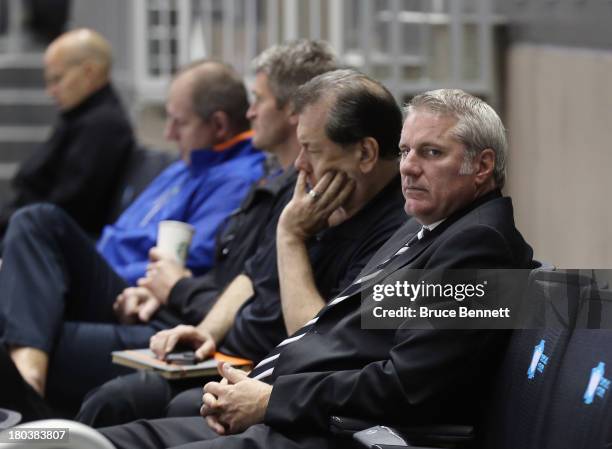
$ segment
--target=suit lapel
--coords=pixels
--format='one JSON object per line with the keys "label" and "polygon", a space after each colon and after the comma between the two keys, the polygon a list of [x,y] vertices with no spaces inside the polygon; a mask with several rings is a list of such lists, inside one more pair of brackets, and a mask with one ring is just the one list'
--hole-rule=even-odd
{"label": "suit lapel", "polygon": [[415,242],[403,253],[397,256],[384,268],[384,272],[388,275],[411,263],[436,240],[437,234],[435,236],[431,235]]}
{"label": "suit lapel", "polygon": [[[355,281],[331,301],[321,311],[318,315],[322,315],[336,304],[342,302],[350,297],[356,296],[360,296],[362,291],[370,289],[374,283],[378,283],[400,269],[412,263],[429,247],[450,227],[463,217],[469,215],[470,212],[486,202],[496,198],[501,198],[501,194],[499,190],[494,190],[478,199],[462,210],[456,212],[439,225],[426,237],[413,243],[408,250],[380,264],[365,275]],[[412,232],[402,242],[392,254],[396,254],[398,250],[413,238],[416,233]]]}

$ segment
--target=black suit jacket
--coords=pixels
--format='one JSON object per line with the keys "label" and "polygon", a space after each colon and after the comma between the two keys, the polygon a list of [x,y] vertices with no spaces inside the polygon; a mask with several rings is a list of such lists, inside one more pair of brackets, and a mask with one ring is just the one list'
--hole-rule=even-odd
{"label": "black suit jacket", "polygon": [[71,110],[62,113],[49,139],[40,146],[21,166],[12,183],[15,195],[0,211],[0,235],[4,232],[12,213],[21,207],[38,202],[50,202],[62,208],[88,233],[96,235],[108,221],[111,201],[117,187],[117,175],[121,173],[135,145],[130,121],[111,85],[106,85]]}
{"label": "black suit jacket", "polygon": [[[471,422],[487,381],[492,375],[498,358],[502,355],[508,333],[488,330],[365,330],[361,328],[361,298],[368,302],[372,283],[364,283],[360,291],[341,302],[323,309],[313,329],[301,339],[287,345],[278,358],[273,375],[273,388],[264,423],[289,432],[325,432],[330,415],[352,416],[387,423],[412,423]],[[387,264],[376,282],[398,274],[404,268],[531,268],[532,250],[515,228],[511,200],[494,191],[445,220],[430,235]],[[375,271],[377,265],[389,258],[420,229],[420,225],[411,219],[378,251],[363,273]]]}

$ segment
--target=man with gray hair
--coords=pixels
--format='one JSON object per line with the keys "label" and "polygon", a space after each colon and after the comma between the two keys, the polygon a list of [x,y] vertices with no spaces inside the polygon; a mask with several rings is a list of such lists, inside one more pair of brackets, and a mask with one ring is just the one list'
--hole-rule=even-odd
{"label": "man with gray hair", "polygon": [[[118,448],[164,448],[178,446],[185,449],[223,448],[316,448],[355,447],[355,442],[329,432],[330,416],[347,416],[385,423],[438,424],[451,422],[473,423],[485,391],[483,385],[493,376],[508,333],[481,329],[457,330],[421,327],[408,315],[394,328],[367,329],[361,320],[380,304],[372,295],[376,287],[406,280],[416,282],[432,270],[495,268],[532,268],[532,250],[514,226],[511,199],[502,197],[503,163],[506,147],[502,122],[492,109],[482,101],[459,90],[438,90],[416,96],[408,106],[400,141],[400,169],[406,212],[414,216],[384,245],[351,284],[326,304],[310,321],[277,346],[248,375],[221,362],[218,370],[225,379],[204,385],[202,413],[207,425],[196,417],[139,422],[101,430]],[[303,104],[300,115],[300,129],[304,132],[324,111],[339,110],[337,97],[324,95],[340,82],[331,78],[317,78],[302,88]],[[311,200],[311,208],[329,192],[325,188],[313,195],[297,188],[293,199]],[[316,146],[301,133],[300,142],[316,156]],[[285,239],[279,229],[279,248]],[[335,128],[327,121],[328,134]]]}

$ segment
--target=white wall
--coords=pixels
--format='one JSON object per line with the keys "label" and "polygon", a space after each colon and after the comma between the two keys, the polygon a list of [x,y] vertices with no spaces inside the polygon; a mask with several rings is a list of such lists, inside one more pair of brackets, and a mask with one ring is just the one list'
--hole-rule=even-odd
{"label": "white wall", "polygon": [[612,52],[596,51],[528,45],[516,45],[509,52],[506,100],[506,120],[510,141],[509,179],[506,191],[514,200],[518,227],[534,248],[536,257],[566,268],[612,268]]}

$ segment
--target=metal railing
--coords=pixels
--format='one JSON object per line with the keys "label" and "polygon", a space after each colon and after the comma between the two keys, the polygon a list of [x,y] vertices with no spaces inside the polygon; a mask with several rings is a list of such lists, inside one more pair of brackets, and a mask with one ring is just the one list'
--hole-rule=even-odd
{"label": "metal railing", "polygon": [[23,46],[24,30],[23,23],[24,19],[23,14],[24,14],[22,0],[0,0],[0,53],[9,53],[13,54],[23,51]]}
{"label": "metal railing", "polygon": [[[213,57],[231,63],[248,78],[252,75],[249,66],[253,57],[271,44],[301,37],[320,38],[329,41],[343,61],[379,79],[401,100],[423,90],[439,87],[459,87],[495,102],[497,89],[495,85],[493,31],[502,20],[494,13],[493,0],[134,0],[127,2],[120,0],[80,0],[74,3],[104,4],[104,8],[125,12],[119,19],[130,31],[127,42],[115,32],[110,35],[115,51],[127,53],[118,59],[126,61],[124,79],[132,86],[137,102],[163,100],[170,76],[180,65],[201,57]],[[75,25],[90,24],[104,33],[110,24],[100,23],[100,17],[87,17],[87,8],[81,7],[81,17],[74,15]]]}

